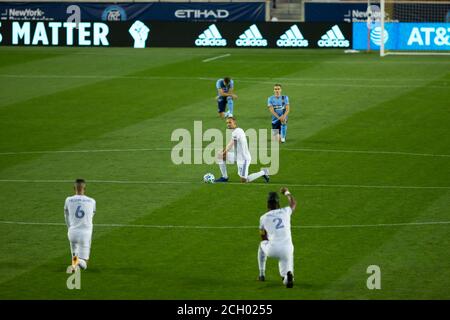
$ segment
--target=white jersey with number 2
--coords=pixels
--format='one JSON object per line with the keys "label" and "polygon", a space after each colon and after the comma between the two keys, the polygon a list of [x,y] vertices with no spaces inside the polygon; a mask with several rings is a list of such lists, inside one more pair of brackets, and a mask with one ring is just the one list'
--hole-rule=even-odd
{"label": "white jersey with number 2", "polygon": [[95,213],[96,207],[96,201],[92,198],[82,195],[75,195],[66,198],[65,203],[64,210],[67,224],[68,224],[69,231],[92,231],[93,227],[93,217]]}
{"label": "white jersey with number 2", "polygon": [[291,229],[291,218],[292,210],[289,206],[287,207],[281,208],[270,211],[261,216],[260,221],[260,229],[266,230],[268,237],[269,242],[273,244],[292,244]]}

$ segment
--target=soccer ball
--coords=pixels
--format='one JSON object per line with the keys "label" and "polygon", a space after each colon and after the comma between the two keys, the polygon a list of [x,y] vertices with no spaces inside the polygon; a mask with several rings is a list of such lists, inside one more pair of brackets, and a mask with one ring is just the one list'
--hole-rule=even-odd
{"label": "soccer ball", "polygon": [[214,175],[212,173],[208,173],[204,175],[203,180],[206,183],[214,183],[215,179]]}

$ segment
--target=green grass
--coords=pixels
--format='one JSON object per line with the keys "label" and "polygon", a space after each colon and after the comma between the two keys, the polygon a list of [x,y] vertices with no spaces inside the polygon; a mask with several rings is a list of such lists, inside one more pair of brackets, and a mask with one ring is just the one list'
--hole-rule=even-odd
{"label": "green grass", "polygon": [[[419,222],[450,221],[450,133],[450,59],[446,57],[379,57],[371,54],[345,55],[342,51],[284,50],[146,49],[4,48],[0,48],[0,123],[2,130],[0,142],[0,299],[450,299],[450,224],[388,225]],[[271,177],[271,183],[208,185],[201,183],[202,175],[208,171],[220,176],[218,167],[205,165],[174,165],[170,159],[171,133],[177,128],[193,129],[193,120],[202,120],[204,128],[225,129],[224,122],[217,118],[214,87],[216,79],[230,74],[235,80],[238,99],[235,105],[235,113],[242,128],[268,128],[270,122],[266,102],[275,82],[280,82],[291,103],[288,142],[280,147],[280,173]],[[65,225],[6,224],[5,221],[63,223],[63,201],[72,191],[71,179],[82,177],[88,180],[88,194],[97,200],[96,224],[232,227],[251,226],[255,228],[179,228],[95,227],[89,269],[82,273],[82,289],[71,291],[66,288],[65,268],[71,260]],[[266,282],[257,282],[258,221],[264,212],[267,192],[278,189],[283,185],[288,185],[300,204],[292,219],[295,251],[295,287],[289,291],[280,284],[276,260],[268,260]],[[366,289],[366,270],[369,265],[381,266],[382,290]],[[124,152],[20,153],[36,151],[106,150],[149,149]],[[201,60],[225,53],[232,56],[205,63]],[[232,182],[238,182],[235,167],[229,167]],[[358,153],[328,150],[367,151]],[[252,165],[249,171],[254,172],[260,166]]]}

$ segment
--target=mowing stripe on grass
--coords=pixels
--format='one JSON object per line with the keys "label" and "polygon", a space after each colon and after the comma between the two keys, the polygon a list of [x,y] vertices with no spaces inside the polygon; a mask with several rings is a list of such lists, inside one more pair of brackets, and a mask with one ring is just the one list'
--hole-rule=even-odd
{"label": "mowing stripe on grass", "polygon": [[[117,79],[140,80],[194,80],[215,81],[218,79],[203,77],[174,77],[152,76],[132,76],[110,75],[34,75],[12,74],[2,74],[0,77],[11,78],[16,78],[59,79],[95,79],[112,80]],[[335,80],[331,83],[323,83],[323,81],[316,83],[310,83],[312,80],[297,78],[291,78],[292,82],[285,82],[288,80],[284,80],[286,85],[308,87],[344,87],[367,88],[404,88],[408,89],[417,88],[421,88],[426,85],[427,88],[444,89],[449,89],[450,86],[446,85],[410,84],[406,85],[384,84],[372,84],[352,83],[346,84]],[[269,84],[273,85],[273,82],[277,80],[276,78],[270,79],[270,81],[256,78],[240,78],[239,81],[242,82],[262,84]],[[298,82],[303,80],[307,82]]]}
{"label": "mowing stripe on grass", "polygon": [[[166,229],[257,229],[259,226],[215,226],[175,225],[157,225],[135,224],[94,224],[95,227],[128,228],[143,228]],[[295,226],[291,226],[292,228],[303,229],[313,229],[336,228],[353,228],[376,227],[385,227],[408,226],[442,225],[449,225],[450,221],[426,221],[424,222],[394,223],[390,224],[362,224],[340,225],[313,225]],[[17,225],[47,226],[66,226],[66,223],[38,222],[8,221],[0,221],[0,224]]]}
{"label": "mowing stripe on grass", "polygon": [[[380,189],[450,189],[450,186],[409,186],[365,185],[335,184],[303,184],[281,183],[251,183],[227,182],[218,184],[226,185],[266,186],[283,186],[290,187],[313,188],[357,188]],[[90,183],[111,184],[150,184],[148,185],[157,184],[203,184],[203,181],[145,181],[115,180],[89,180]],[[0,183],[73,183],[73,180],[50,180],[28,179],[0,179]]]}
{"label": "mowing stripe on grass", "polygon": [[230,56],[232,54],[225,54],[223,55],[222,55],[206,59],[202,60],[202,62],[207,62],[223,58]]}
{"label": "mowing stripe on grass", "polygon": [[[0,156],[15,155],[40,154],[54,154],[77,153],[105,153],[109,152],[113,153],[124,152],[126,153],[131,152],[151,152],[172,151],[172,148],[135,148],[131,149],[96,149],[74,150],[64,150],[42,151],[29,151],[7,152],[0,152]],[[387,155],[401,155],[410,156],[433,157],[449,157],[450,159],[450,154],[441,154],[419,153],[407,152],[385,151],[356,150],[323,149],[300,148],[279,148],[280,151],[309,152],[338,153],[372,154]],[[200,148],[190,148],[193,150],[204,150]]]}

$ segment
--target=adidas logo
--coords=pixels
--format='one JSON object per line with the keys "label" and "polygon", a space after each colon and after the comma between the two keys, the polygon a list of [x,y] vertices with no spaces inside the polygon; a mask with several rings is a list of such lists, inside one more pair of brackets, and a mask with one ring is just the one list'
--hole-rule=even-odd
{"label": "adidas logo", "polygon": [[321,47],[349,47],[350,45],[349,41],[345,39],[345,38],[341,31],[337,25],[335,25],[325,34],[324,34],[318,42],[318,46]]}
{"label": "adidas logo", "polygon": [[226,39],[223,39],[219,31],[215,25],[216,24],[212,24],[201,34],[198,37],[195,41],[195,45],[198,46],[213,46],[211,47],[220,46],[224,46],[228,45]]}
{"label": "adidas logo", "polygon": [[266,47],[267,45],[267,40],[263,38],[256,25],[254,24],[248,28],[243,34],[238,37],[240,38],[235,41],[236,45],[242,47]]}
{"label": "adidas logo", "polygon": [[280,38],[276,43],[278,47],[308,47],[308,40],[305,40],[299,29],[297,25],[292,25],[284,34],[280,36]]}

